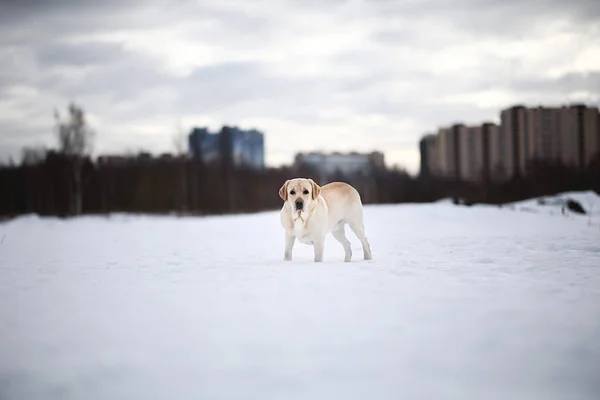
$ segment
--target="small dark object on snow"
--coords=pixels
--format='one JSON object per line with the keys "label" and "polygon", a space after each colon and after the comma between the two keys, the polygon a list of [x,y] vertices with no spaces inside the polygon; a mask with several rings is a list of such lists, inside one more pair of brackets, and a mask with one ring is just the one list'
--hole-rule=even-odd
{"label": "small dark object on snow", "polygon": [[581,214],[587,214],[585,210],[581,205],[580,203],[576,201],[571,199],[567,199],[566,204],[567,208],[571,211]]}

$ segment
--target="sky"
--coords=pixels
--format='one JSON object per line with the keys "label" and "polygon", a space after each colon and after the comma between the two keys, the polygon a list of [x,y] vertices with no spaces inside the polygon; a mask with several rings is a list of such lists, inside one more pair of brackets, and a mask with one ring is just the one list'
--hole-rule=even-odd
{"label": "sky", "polygon": [[137,1],[32,1],[0,1],[0,160],[19,162],[23,147],[55,147],[54,110],[65,113],[71,101],[83,107],[94,132],[94,155],[148,151],[156,154],[175,151],[177,140],[195,126],[206,126],[215,131],[225,124],[264,131],[266,161],[271,167],[291,163],[297,151],[383,151],[388,166],[396,165],[414,173],[419,169],[419,137],[453,123],[479,124],[485,121],[499,122],[499,111],[514,104],[556,105],[580,102],[597,106],[600,102],[600,6],[599,0],[403,0],[355,0]]}

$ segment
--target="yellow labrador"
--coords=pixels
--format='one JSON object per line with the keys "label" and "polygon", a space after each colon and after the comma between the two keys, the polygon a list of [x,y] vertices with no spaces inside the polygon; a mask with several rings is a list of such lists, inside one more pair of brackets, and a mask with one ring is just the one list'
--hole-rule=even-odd
{"label": "yellow labrador", "polygon": [[362,202],[358,191],[350,185],[342,182],[333,182],[321,187],[311,179],[301,178],[295,178],[285,182],[279,191],[279,195],[285,201],[280,213],[281,223],[285,231],[285,243],[284,260],[288,261],[292,259],[292,250],[296,239],[302,243],[314,246],[314,262],[321,262],[323,258],[325,238],[327,233],[331,232],[335,239],[341,243],[345,252],[345,262],[351,261],[352,253],[350,243],[345,235],[344,227],[347,223],[359,239],[362,245],[365,260],[372,259],[370,245],[364,231]]}

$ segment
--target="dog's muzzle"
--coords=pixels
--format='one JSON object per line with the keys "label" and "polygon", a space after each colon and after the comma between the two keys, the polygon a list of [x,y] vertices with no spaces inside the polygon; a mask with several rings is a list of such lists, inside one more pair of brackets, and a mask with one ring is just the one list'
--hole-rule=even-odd
{"label": "dog's muzzle", "polygon": [[296,209],[296,210],[300,210],[299,211],[303,210],[303,206],[304,202],[300,199],[298,199],[298,201],[297,199],[295,203]]}

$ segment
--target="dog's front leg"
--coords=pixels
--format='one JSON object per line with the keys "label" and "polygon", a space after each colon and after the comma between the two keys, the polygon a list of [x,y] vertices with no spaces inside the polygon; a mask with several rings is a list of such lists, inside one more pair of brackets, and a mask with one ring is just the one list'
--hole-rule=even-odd
{"label": "dog's front leg", "polygon": [[291,261],[292,257],[292,252],[295,241],[295,236],[290,234],[286,232],[285,235],[285,243],[284,260],[287,261]]}
{"label": "dog's front leg", "polygon": [[319,236],[314,239],[314,261],[317,262],[322,262],[323,260],[324,247],[325,241],[325,237],[323,236]]}

